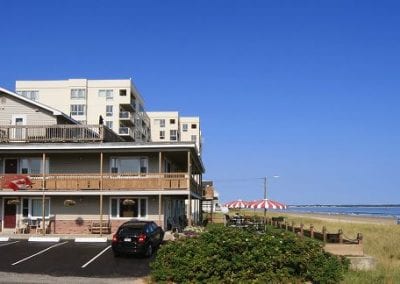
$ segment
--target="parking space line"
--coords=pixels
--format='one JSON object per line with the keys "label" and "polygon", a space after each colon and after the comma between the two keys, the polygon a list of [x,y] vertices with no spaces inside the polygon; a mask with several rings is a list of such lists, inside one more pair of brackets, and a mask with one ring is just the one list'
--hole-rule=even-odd
{"label": "parking space line", "polygon": [[110,244],[108,247],[107,247],[102,251],[94,257],[89,261],[82,266],[81,268],[85,268],[87,266],[92,262],[99,257],[105,252],[112,247],[111,246]]}
{"label": "parking space line", "polygon": [[0,244],[0,247],[2,247],[14,244],[19,242],[20,241],[16,241],[8,243]]}
{"label": "parking space line", "polygon": [[30,256],[20,260],[10,265],[12,265],[13,266],[30,259],[47,251],[51,249],[65,244],[69,242],[67,241],[66,241],[62,243],[58,243],[49,247]]}

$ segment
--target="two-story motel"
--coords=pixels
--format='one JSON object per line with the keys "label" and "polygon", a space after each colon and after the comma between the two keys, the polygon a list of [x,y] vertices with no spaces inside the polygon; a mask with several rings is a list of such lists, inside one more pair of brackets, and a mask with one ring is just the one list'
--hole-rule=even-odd
{"label": "two-story motel", "polygon": [[[133,218],[154,221],[167,229],[176,224],[194,224],[199,222],[201,207],[201,185],[204,168],[195,143],[188,142],[172,143],[141,143],[125,142],[105,125],[83,125],[61,112],[38,102],[30,100],[0,87],[0,228],[2,232],[18,231],[34,221],[48,233],[58,234],[79,233],[90,233],[90,225],[94,221],[107,221],[113,232],[121,223]],[[18,184],[17,189],[9,184],[15,179],[27,178],[27,184]]]}

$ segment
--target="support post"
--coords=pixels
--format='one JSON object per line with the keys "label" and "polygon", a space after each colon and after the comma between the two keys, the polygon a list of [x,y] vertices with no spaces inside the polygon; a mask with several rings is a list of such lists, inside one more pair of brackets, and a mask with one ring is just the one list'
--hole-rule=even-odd
{"label": "support post", "polygon": [[189,193],[188,194],[188,206],[187,210],[188,220],[188,226],[192,226],[192,208],[191,189],[191,155],[189,150],[187,153],[187,159],[188,177],[188,189]]}
{"label": "support post", "polygon": [[164,224],[162,224],[161,219],[162,202],[162,196],[163,195],[159,194],[158,199],[159,203],[158,201],[158,212],[159,226],[160,226],[164,229],[165,229],[164,226]]}
{"label": "support post", "polygon": [[304,236],[304,225],[302,222],[300,225],[300,235],[303,236]]}
{"label": "support post", "polygon": [[327,230],[325,226],[323,226],[322,230],[323,238],[323,242],[326,243],[327,241]]}
{"label": "support post", "polygon": [[103,220],[103,196],[102,192],[103,188],[103,152],[100,152],[100,189],[99,187],[100,193],[100,202],[99,207],[100,213],[99,211],[100,219],[100,236],[102,236]]}
{"label": "support post", "polygon": [[339,243],[342,244],[343,244],[343,230],[341,229],[338,230],[339,238]]}
{"label": "support post", "polygon": [[44,235],[46,234],[45,229],[46,231],[45,214],[45,199],[46,179],[45,173],[46,171],[46,155],[44,152],[42,155],[42,179],[43,177],[42,184],[42,235]]}

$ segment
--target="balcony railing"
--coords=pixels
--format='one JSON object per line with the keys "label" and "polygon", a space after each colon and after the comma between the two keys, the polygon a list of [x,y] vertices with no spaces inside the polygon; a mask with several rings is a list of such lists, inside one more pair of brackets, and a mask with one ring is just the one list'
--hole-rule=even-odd
{"label": "balcony railing", "polygon": [[133,134],[133,132],[131,128],[129,127],[120,127],[119,130],[119,135],[126,136],[132,136]]}
{"label": "balcony railing", "polygon": [[131,124],[132,126],[135,122],[135,119],[131,112],[127,111],[122,111],[119,113],[119,117],[120,121],[122,121],[126,123],[127,122]]}
{"label": "balcony railing", "polygon": [[[144,174],[136,173],[132,174],[103,174],[103,190],[160,190],[187,189],[189,180],[187,173],[148,173]],[[56,191],[70,191],[93,190],[100,190],[100,183],[101,179],[100,174],[45,174],[45,190]],[[40,175],[28,175],[29,179],[32,185],[22,191],[39,191],[43,190],[43,177]],[[0,176],[0,182],[2,189],[14,189],[9,183],[11,175]]]}
{"label": "balcony railing", "polygon": [[17,142],[30,142],[34,143],[51,142],[94,142],[107,141],[112,142],[121,141],[120,137],[119,137],[108,128],[101,125],[67,125],[0,125],[0,143]]}

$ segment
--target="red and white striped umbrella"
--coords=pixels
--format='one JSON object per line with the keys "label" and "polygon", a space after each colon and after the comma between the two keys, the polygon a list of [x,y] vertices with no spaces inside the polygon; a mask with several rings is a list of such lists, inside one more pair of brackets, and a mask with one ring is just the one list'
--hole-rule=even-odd
{"label": "red and white striped umbrella", "polygon": [[259,200],[251,202],[248,204],[248,208],[257,209],[286,209],[287,207],[287,206],[279,202],[267,199],[261,199],[263,200]]}
{"label": "red and white striped umbrella", "polygon": [[246,208],[247,206],[247,202],[239,199],[239,200],[232,201],[225,204],[224,203],[224,207],[231,208],[237,208],[235,209]]}

